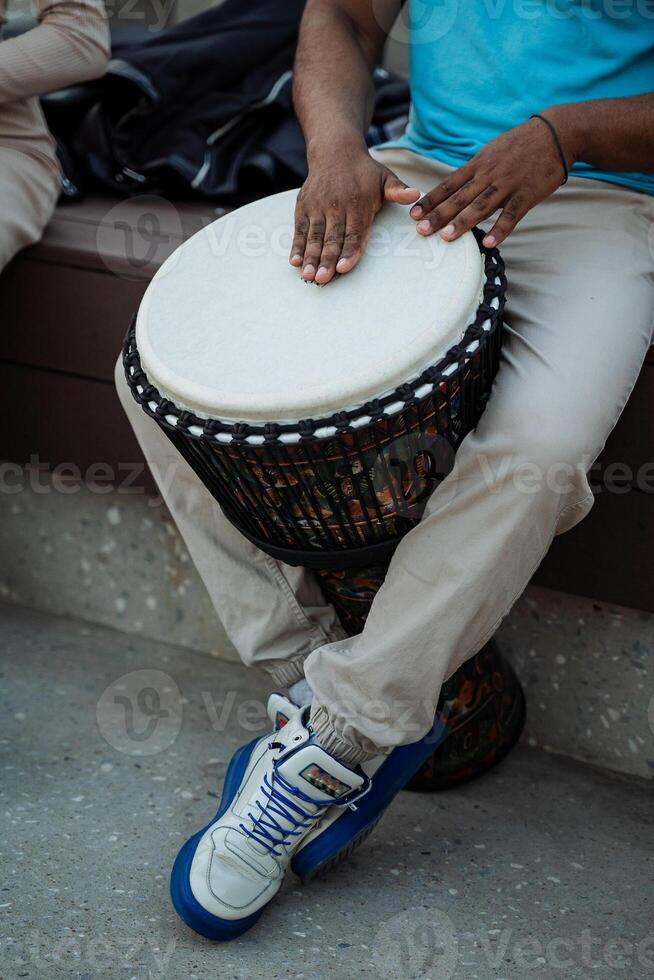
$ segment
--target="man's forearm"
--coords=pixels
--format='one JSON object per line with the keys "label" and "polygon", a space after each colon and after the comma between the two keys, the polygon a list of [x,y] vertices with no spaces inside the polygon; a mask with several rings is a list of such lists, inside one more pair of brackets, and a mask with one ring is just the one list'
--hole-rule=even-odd
{"label": "man's forearm", "polygon": [[551,107],[543,113],[556,127],[565,150],[571,162],[582,161],[603,170],[654,173],[654,93],[640,96],[598,100]]}
{"label": "man's forearm", "polygon": [[373,97],[372,70],[380,57],[388,29],[400,10],[402,0],[309,0],[303,17],[295,69],[294,93],[295,107],[306,138],[309,174],[296,199],[294,236],[289,257],[290,264],[300,270],[304,281],[325,285],[338,275],[350,272],[362,256],[375,217],[386,201],[406,205],[414,203],[420,195],[417,189],[408,187],[389,169],[373,159],[368,152],[365,137],[372,113]]}
{"label": "man's forearm", "polygon": [[296,111],[306,139],[309,160],[315,152],[321,153],[339,144],[365,147],[365,135],[371,119],[373,99],[372,69],[380,54],[384,38],[380,29],[357,22],[356,11],[363,4],[340,2],[336,0],[310,0],[302,21],[294,74],[294,99]]}

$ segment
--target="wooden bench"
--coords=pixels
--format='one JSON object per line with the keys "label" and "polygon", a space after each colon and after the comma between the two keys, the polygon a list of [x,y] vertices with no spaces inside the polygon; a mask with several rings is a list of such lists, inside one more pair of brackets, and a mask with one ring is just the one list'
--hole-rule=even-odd
{"label": "wooden bench", "polygon": [[[94,196],[79,204],[60,206],[40,243],[22,252],[0,278],[0,304],[4,312],[0,376],[4,421],[2,457],[22,464],[34,457],[50,468],[70,463],[85,475],[117,485],[128,479],[147,489],[153,488],[139,450],[113,391],[113,369],[127,326],[154,271],[178,244],[222,212],[205,203],[170,203],[159,197],[120,201],[111,197]],[[652,349],[627,407],[593,472],[599,477],[597,504],[587,521],[556,541],[534,580],[549,587],[654,612],[654,428],[651,419],[654,402],[654,353]],[[618,492],[602,489],[602,478],[621,484]],[[640,480],[640,489],[629,485]]]}

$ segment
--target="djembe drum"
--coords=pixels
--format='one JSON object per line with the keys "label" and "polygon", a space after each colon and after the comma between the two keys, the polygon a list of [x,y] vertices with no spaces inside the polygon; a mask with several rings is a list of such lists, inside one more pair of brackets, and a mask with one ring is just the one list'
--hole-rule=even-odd
{"label": "djembe drum", "polygon": [[[322,288],[304,282],[286,260],[290,245],[296,190],[250,204],[216,221],[192,237],[166,261],[151,282],[126,339],[123,356],[127,382],[135,399],[166,433],[240,532],[270,556],[312,569],[350,636],[360,631],[398,541],[420,520],[426,501],[451,470],[456,449],[482,415],[499,362],[506,281],[499,252],[483,247],[480,233],[469,233],[447,245],[437,236],[420,238],[402,206],[387,204],[376,219],[367,251],[355,270]],[[485,771],[509,750],[521,731],[525,698],[513,671],[494,645],[489,644],[444,684],[438,709],[447,734],[410,786],[422,789],[444,788]]]}

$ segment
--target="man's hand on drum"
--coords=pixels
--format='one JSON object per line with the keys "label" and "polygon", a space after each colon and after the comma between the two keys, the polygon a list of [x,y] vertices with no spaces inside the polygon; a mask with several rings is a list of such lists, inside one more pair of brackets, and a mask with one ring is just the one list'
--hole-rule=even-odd
{"label": "man's hand on drum", "polygon": [[[467,164],[455,171],[410,209],[410,214],[417,222],[417,232],[426,236],[438,232],[445,241],[452,241],[500,210],[499,215],[483,241],[488,248],[501,244],[530,210],[554,192],[566,177],[561,157],[547,125],[540,119],[533,118],[489,141]],[[561,118],[556,124],[568,170],[574,161],[574,155],[566,146],[569,142]]]}
{"label": "man's hand on drum", "polygon": [[[290,256],[291,264],[301,270],[302,279],[324,285],[338,274],[348,273],[357,264],[365,248],[375,216],[386,200],[410,206],[409,215],[417,222],[416,229],[424,237],[438,232],[445,241],[454,240],[498,211],[499,215],[483,242],[489,247],[500,245],[526,213],[556,190],[566,175],[559,152],[546,124],[538,118],[533,118],[493,139],[466,164],[421,198],[418,190],[408,187],[392,171],[373,160],[364,146],[354,152],[340,148],[310,164],[309,175],[298,196],[295,217],[295,234]],[[568,167],[575,161],[563,121],[557,118],[556,123]]]}
{"label": "man's hand on drum", "polygon": [[392,171],[373,160],[363,145],[354,152],[340,148],[310,165],[309,175],[298,196],[295,215],[295,233],[290,255],[291,264],[300,269],[303,280],[321,285],[328,283],[335,275],[349,272],[358,262],[365,248],[375,216],[386,200],[409,206],[420,198],[419,191],[404,184]]}

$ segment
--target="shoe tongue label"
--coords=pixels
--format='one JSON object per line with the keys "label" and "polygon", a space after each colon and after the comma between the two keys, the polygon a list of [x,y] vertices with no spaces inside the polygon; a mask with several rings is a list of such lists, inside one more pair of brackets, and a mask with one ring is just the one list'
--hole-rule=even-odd
{"label": "shoe tongue label", "polygon": [[316,763],[311,763],[300,771],[299,775],[314,787],[333,798],[337,798],[352,790],[353,787],[340,780]]}

